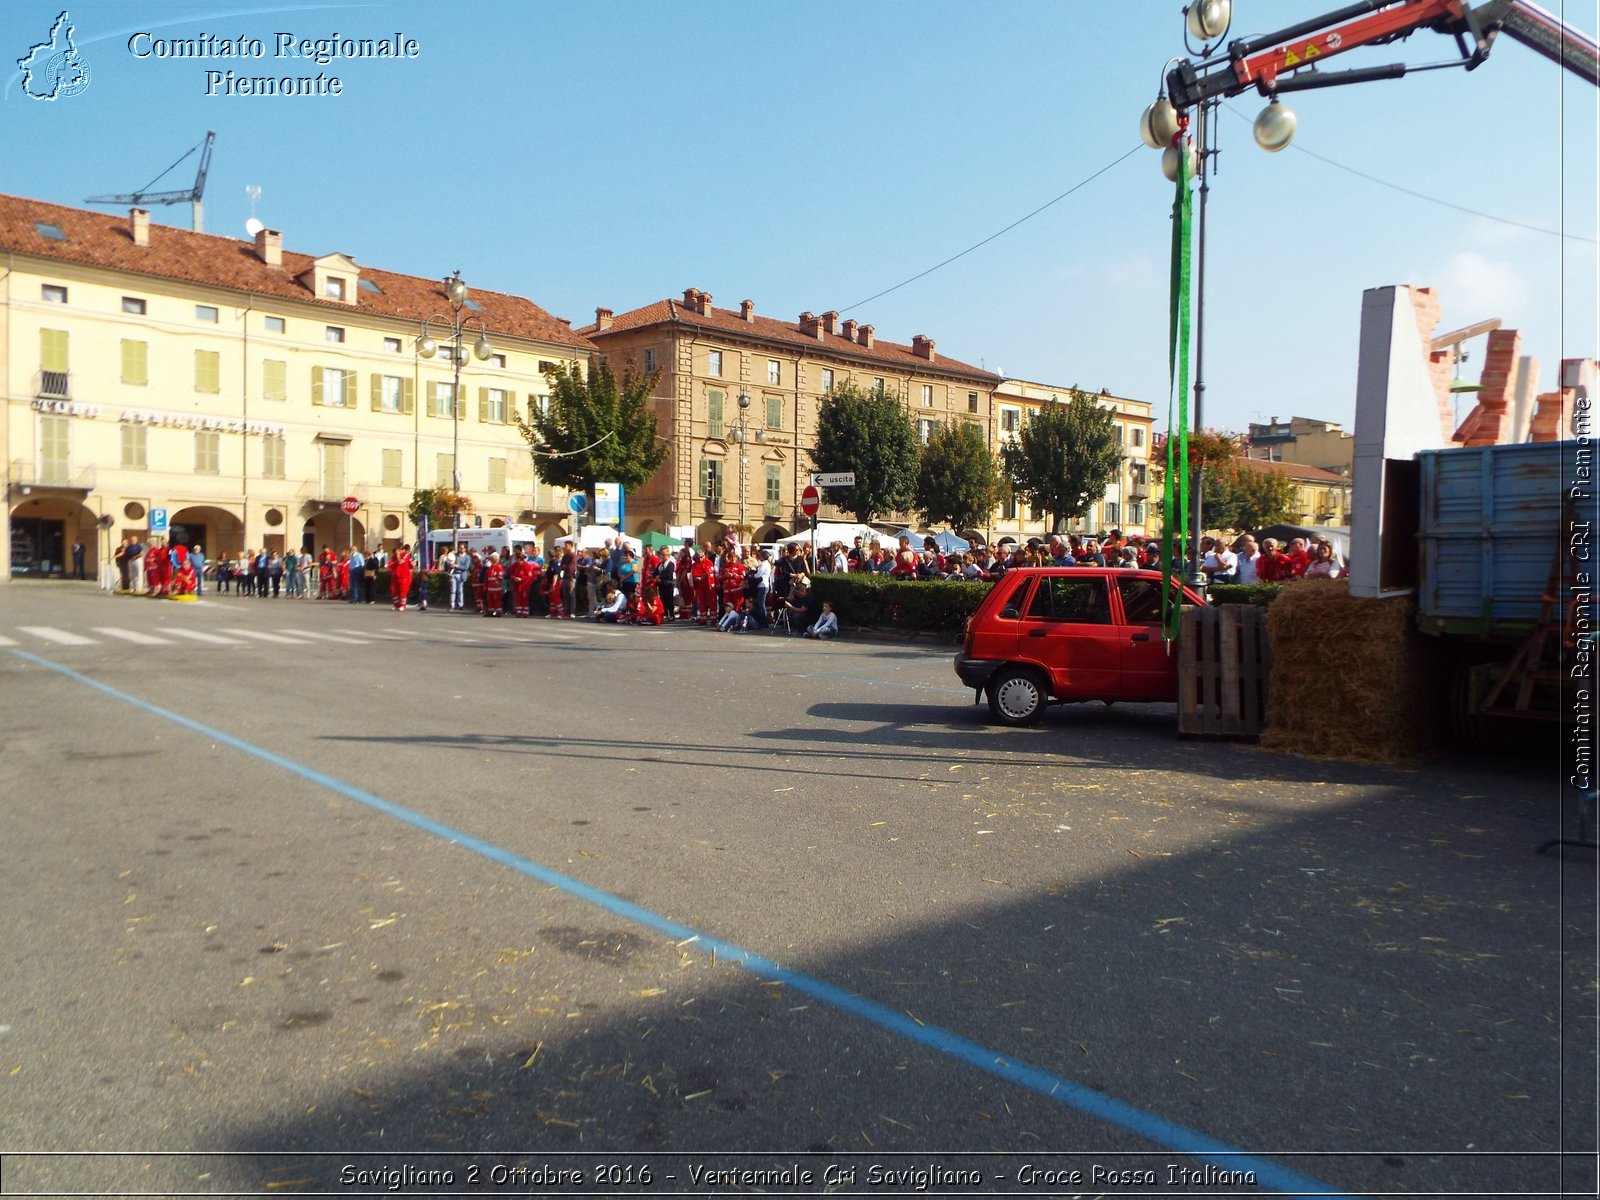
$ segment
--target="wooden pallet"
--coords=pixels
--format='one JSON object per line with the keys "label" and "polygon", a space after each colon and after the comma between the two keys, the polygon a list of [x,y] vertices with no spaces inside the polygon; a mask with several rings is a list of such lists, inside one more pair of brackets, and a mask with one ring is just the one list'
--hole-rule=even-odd
{"label": "wooden pallet", "polygon": [[1224,605],[1184,608],[1179,640],[1179,735],[1189,736],[1257,738],[1266,726],[1268,682],[1272,660],[1264,607],[1253,605]]}

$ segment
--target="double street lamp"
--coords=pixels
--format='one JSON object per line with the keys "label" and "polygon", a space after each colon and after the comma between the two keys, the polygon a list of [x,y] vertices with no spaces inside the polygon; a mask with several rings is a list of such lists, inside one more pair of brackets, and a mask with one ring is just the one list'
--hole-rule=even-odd
{"label": "double street lamp", "polygon": [[[493,352],[482,318],[462,315],[468,304],[468,289],[457,270],[444,280],[445,294],[450,307],[449,314],[435,314],[425,320],[415,344],[417,356],[432,360],[442,348],[453,369],[451,400],[452,432],[452,489],[458,494],[461,490],[461,474],[459,468],[459,428],[461,408],[461,371],[469,359],[469,350],[465,342],[471,323],[476,322],[478,335],[470,350],[470,355],[481,361],[488,360]],[[439,339],[430,332],[435,322],[441,326]]]}
{"label": "double street lamp", "polygon": [[[746,478],[748,462],[747,446],[749,438],[748,420],[751,397],[742,388],[737,398],[739,413],[734,438],[739,447],[739,528],[741,545],[746,539]],[[755,435],[756,441],[762,443],[765,439],[765,430],[758,428]]]}

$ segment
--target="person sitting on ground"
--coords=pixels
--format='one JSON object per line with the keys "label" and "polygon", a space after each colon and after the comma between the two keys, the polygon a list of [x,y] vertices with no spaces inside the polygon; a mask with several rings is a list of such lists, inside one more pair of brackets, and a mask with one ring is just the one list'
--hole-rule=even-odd
{"label": "person sitting on ground", "polygon": [[723,615],[717,626],[719,632],[737,632],[742,629],[744,621],[743,615],[734,602],[730,601],[725,604]]}
{"label": "person sitting on ground", "polygon": [[804,630],[802,636],[819,639],[836,637],[839,631],[837,619],[831,607],[831,603],[824,601],[821,606],[821,610],[814,624],[809,628]]}
{"label": "person sitting on ground", "polygon": [[804,577],[797,577],[791,589],[791,595],[785,606],[790,615],[791,631],[798,629],[802,633],[813,625],[820,615],[820,601],[809,585],[809,580]]}
{"label": "person sitting on ground", "polygon": [[627,597],[613,585],[604,588],[602,597],[592,616],[597,621],[616,623],[620,620],[627,603]]}

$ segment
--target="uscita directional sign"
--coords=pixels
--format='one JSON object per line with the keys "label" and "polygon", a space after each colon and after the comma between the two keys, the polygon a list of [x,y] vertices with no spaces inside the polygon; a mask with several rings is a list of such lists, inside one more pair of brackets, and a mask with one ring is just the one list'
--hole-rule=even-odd
{"label": "uscita directional sign", "polygon": [[812,473],[811,480],[813,485],[820,488],[839,487],[849,487],[855,485],[856,477],[854,472],[838,472],[834,473]]}

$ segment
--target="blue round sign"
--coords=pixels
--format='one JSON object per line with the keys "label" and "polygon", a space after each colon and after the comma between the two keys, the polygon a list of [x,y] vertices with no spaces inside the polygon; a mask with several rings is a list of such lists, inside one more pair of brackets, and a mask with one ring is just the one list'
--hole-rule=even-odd
{"label": "blue round sign", "polygon": [[587,496],[581,493],[577,493],[570,496],[568,502],[568,508],[574,514],[581,514],[588,508]]}

